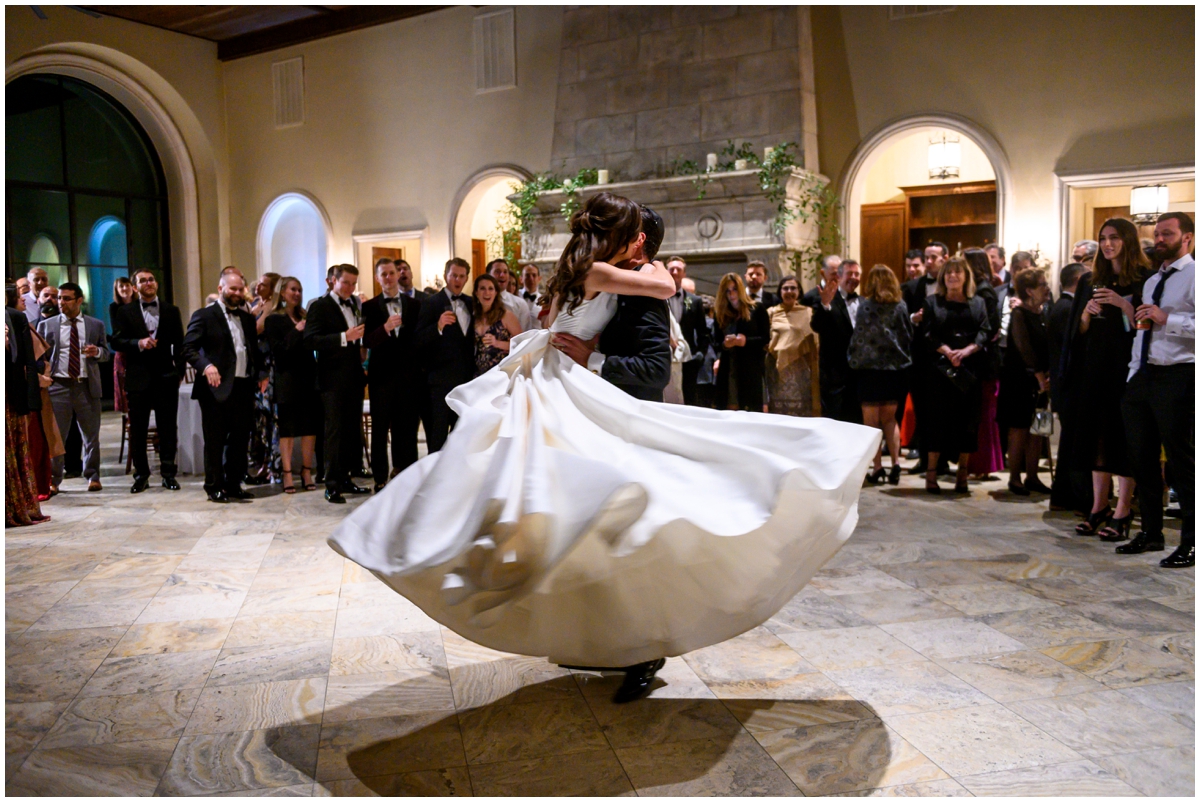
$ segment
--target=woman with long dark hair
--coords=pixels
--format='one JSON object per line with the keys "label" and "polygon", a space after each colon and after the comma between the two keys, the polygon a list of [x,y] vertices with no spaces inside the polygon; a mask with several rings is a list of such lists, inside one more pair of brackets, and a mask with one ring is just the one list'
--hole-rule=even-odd
{"label": "woman with long dark hair", "polygon": [[[120,351],[113,351],[113,378],[114,410],[123,413],[127,413],[128,409],[125,391],[125,364],[124,353]],[[109,321],[115,321],[117,311],[121,305],[132,302],[137,298],[136,288],[131,279],[125,276],[119,276],[113,281],[113,293],[114,301],[109,304]],[[110,330],[109,337],[113,336]]]}
{"label": "woman with long dark hair", "polygon": [[734,273],[727,273],[722,277],[716,297],[713,344],[717,354],[715,381],[716,405],[718,409],[736,409],[763,412],[763,379],[766,343],[769,332],[769,324],[765,308],[751,300],[741,277]]}
{"label": "woman with long dark hair", "polygon": [[[1140,244],[1136,227],[1124,218],[1111,218],[1101,226],[1098,238],[1100,245],[1092,273],[1083,275],[1076,289],[1064,358],[1064,403],[1068,409],[1075,434],[1071,459],[1077,469],[1092,471],[1093,503],[1087,520],[1075,527],[1078,535],[1098,535],[1109,543],[1127,539],[1132,522],[1133,468],[1127,448],[1120,405],[1127,378],[1135,330],[1133,299],[1141,296],[1141,288],[1152,268]],[[1118,493],[1115,511],[1109,505],[1113,476],[1117,477]]]}
{"label": "woman with long dark hair", "polygon": [[5,474],[6,526],[24,526],[48,521],[50,517],[41,513],[37,484],[28,441],[28,431],[31,413],[36,413],[41,400],[36,388],[30,385],[30,380],[35,372],[35,363],[28,324],[22,309],[23,299],[12,284],[6,284],[5,347]]}
{"label": "woman with long dark hair", "polygon": [[768,390],[768,412],[808,417],[820,416],[819,373],[819,338],[812,326],[813,309],[800,303],[801,289],[796,276],[785,276],[778,285],[780,303],[768,309],[769,334],[766,363],[766,383]]}
{"label": "woman with long dark hair", "polygon": [[316,362],[312,348],[303,344],[303,332],[306,326],[302,284],[296,277],[285,277],[280,280],[278,297],[273,313],[264,319],[264,333],[273,365],[275,416],[278,432],[283,491],[290,494],[295,492],[292,458],[295,438],[300,437],[302,454],[301,483],[305,490],[318,489],[313,477],[316,437],[323,429],[323,422],[317,398]]}
{"label": "woman with long dark hair", "polygon": [[969,474],[980,480],[996,479],[992,473],[1001,471],[1004,466],[1004,449],[997,423],[997,407],[999,391],[999,375],[1001,352],[1000,342],[1003,313],[998,295],[993,285],[991,263],[986,250],[968,247],[961,256],[970,267],[975,285],[975,295],[983,300],[992,337],[985,346],[985,358],[978,360],[981,401],[977,447],[968,460]]}
{"label": "woman with long dark hair", "polygon": [[476,377],[498,364],[509,353],[511,339],[520,334],[522,330],[515,314],[503,304],[499,283],[487,273],[476,276],[473,291]]}
{"label": "woman with long dark hair", "polygon": [[[1029,434],[1039,398],[1049,391],[1049,350],[1043,307],[1049,295],[1049,287],[1044,273],[1035,267],[1019,272],[1013,279],[1014,292],[1022,304],[1012,310],[1009,328],[1009,340],[1001,372],[998,418],[1008,429],[1009,437],[1008,463],[1009,471],[1009,491],[1017,495],[1028,495],[1032,492],[1049,493],[1050,489],[1037,478],[1038,466],[1045,438]],[[1023,483],[1021,478],[1022,470],[1026,473]]]}
{"label": "woman with long dark hair", "polygon": [[[669,312],[665,301],[676,289],[667,270],[653,261],[663,230],[661,218],[623,198],[600,191],[570,218],[571,237],[551,279],[551,328],[518,334],[500,364],[450,392],[446,402],[460,417],[442,449],[404,471],[338,526],[329,543],[460,634],[493,649],[549,657],[557,663],[578,666],[625,666],[626,678],[614,701],[631,701],[645,693],[665,658],[718,642],[758,625],[781,607],[850,536],[861,479],[880,439],[877,431],[836,421],[666,404],[659,400],[670,376]],[[727,283],[739,296],[725,314],[744,323],[741,281]]]}

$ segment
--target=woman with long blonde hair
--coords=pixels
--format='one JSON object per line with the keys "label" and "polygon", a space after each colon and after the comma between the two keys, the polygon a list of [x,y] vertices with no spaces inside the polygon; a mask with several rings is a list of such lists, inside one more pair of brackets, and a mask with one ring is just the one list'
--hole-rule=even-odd
{"label": "woman with long blonde hair", "polygon": [[714,317],[713,343],[717,356],[715,383],[716,405],[718,409],[735,409],[763,412],[763,382],[767,339],[770,327],[765,307],[751,300],[741,276],[735,273],[727,273],[722,278],[718,288]]}

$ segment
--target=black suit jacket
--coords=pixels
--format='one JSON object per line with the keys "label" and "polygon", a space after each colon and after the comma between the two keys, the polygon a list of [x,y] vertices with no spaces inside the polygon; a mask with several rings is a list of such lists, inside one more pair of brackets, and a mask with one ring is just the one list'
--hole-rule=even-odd
{"label": "black suit jacket", "polygon": [[679,322],[684,338],[687,342],[691,351],[691,357],[690,361],[698,364],[702,362],[704,358],[711,340],[711,333],[707,324],[707,319],[702,301],[696,295],[685,290],[683,294],[683,311]]}
{"label": "black suit jacket", "polygon": [[364,343],[370,350],[367,377],[368,385],[372,387],[387,383],[416,383],[420,378],[420,367],[417,359],[416,338],[421,302],[402,294],[399,299],[402,322],[400,327],[390,333],[384,329],[384,325],[390,315],[382,294],[367,301],[363,306],[363,315],[365,327]]}
{"label": "black suit jacket", "polygon": [[10,332],[10,337],[15,344],[15,353],[6,350],[5,355],[7,362],[4,370],[5,378],[5,402],[17,416],[41,409],[41,395],[33,349],[31,330],[26,315],[6,307],[6,322]]}
{"label": "black suit jacket", "polygon": [[[183,339],[183,355],[185,360],[195,368],[197,376],[193,386],[192,398],[199,400],[207,397],[219,402],[227,401],[232,391],[236,366],[236,352],[222,303],[216,303],[197,311],[192,315]],[[232,312],[241,323],[247,354],[247,371],[251,379],[260,380],[265,375],[259,350],[255,316],[240,309]],[[212,389],[202,373],[209,364],[215,365],[220,373],[221,381],[218,387]]]}
{"label": "black suit jacket", "polygon": [[147,351],[141,351],[137,343],[150,335],[143,316],[140,299],[116,307],[112,321],[113,331],[110,343],[114,350],[124,353],[126,370],[125,383],[127,391],[140,392],[148,390],[155,382],[163,380],[179,381],[184,372],[183,338],[184,333],[179,309],[159,298],[159,322],[156,338],[157,346]]}
{"label": "black suit jacket", "polygon": [[[451,310],[451,300],[443,290],[424,299],[421,304],[416,334],[417,347],[426,371],[429,387],[448,390],[473,379],[475,369],[474,356],[474,332],[470,324],[465,335],[457,322],[446,326],[440,334],[437,327],[438,320],[442,313]],[[467,309],[471,310],[471,298],[465,294],[461,297],[467,302]]]}
{"label": "black suit jacket", "polygon": [[764,288],[762,291],[762,296],[760,301],[758,302],[764,310],[779,304],[781,300],[778,295]]}
{"label": "black suit jacket", "polygon": [[935,282],[928,281],[925,275],[906,282],[901,285],[902,297],[910,315],[922,310],[926,298],[928,285]]}
{"label": "black suit jacket", "polygon": [[[361,344],[357,342],[342,343],[342,334],[350,328],[341,310],[341,305],[336,295],[330,294],[316,300],[308,310],[303,340],[317,354],[317,382],[321,393],[345,388],[346,392],[360,392],[365,383],[365,374],[362,364]],[[357,310],[357,299],[352,296],[352,302]]]}
{"label": "black suit jacket", "polygon": [[[834,295],[828,311],[822,305],[818,290],[813,305],[812,326],[819,336],[819,361],[822,380],[828,379],[836,383],[844,382],[849,376],[851,370],[848,364],[848,347],[854,331],[845,299],[840,290]],[[805,297],[805,301],[810,300],[811,290]]]}
{"label": "black suit jacket", "polygon": [[1047,306],[1047,336],[1050,365],[1050,393],[1052,406],[1061,411],[1061,388],[1063,376],[1061,368],[1062,355],[1065,347],[1073,304],[1073,296],[1064,294],[1053,304]]}
{"label": "black suit jacket", "polygon": [[601,334],[597,350],[605,356],[600,376],[636,398],[662,402],[663,391],[670,381],[671,361],[669,311],[666,301],[641,296],[619,296],[616,313]]}

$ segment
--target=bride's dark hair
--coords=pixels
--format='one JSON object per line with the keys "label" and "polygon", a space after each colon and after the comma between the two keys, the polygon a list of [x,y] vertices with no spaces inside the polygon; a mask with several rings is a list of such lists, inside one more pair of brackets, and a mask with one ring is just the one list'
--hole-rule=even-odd
{"label": "bride's dark hair", "polygon": [[561,309],[575,309],[583,299],[585,279],[594,261],[609,261],[638,236],[642,223],[640,206],[626,198],[606,192],[601,192],[588,200],[570,219],[571,237],[557,263],[553,274],[548,282],[546,297],[558,300]]}

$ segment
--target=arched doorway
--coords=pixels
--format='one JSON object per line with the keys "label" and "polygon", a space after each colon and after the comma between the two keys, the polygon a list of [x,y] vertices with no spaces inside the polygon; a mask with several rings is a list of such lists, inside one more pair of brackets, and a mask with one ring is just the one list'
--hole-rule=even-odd
{"label": "arched doorway", "polygon": [[109,310],[114,279],[144,268],[157,274],[164,297],[171,300],[172,288],[168,239],[168,215],[166,183],[161,162],[145,130],[121,104],[96,87],[70,76],[50,74],[21,75],[6,85],[6,273],[17,277],[35,266],[45,268],[52,283],[74,281],[84,289],[88,314],[102,319],[110,330]]}
{"label": "arched doorway", "polygon": [[[930,240],[944,241],[952,251],[990,241],[1005,242],[1005,222],[1011,201],[1011,181],[1007,160],[997,141],[983,129],[968,120],[950,115],[923,115],[900,120],[883,126],[860,143],[843,171],[839,187],[847,254],[862,261],[865,267],[880,261],[903,273],[903,252],[911,247],[921,248]],[[929,177],[930,138],[944,134],[959,141],[959,175],[940,179]]]}
{"label": "arched doorway", "polygon": [[[504,257],[504,243],[501,238],[500,224],[513,209],[506,197],[519,189],[522,183],[532,177],[527,171],[515,166],[504,165],[485,169],[471,177],[458,192],[452,211],[451,237],[450,250],[452,255],[463,258],[472,264],[474,275],[478,273],[489,260]],[[520,245],[518,241],[515,245],[518,256]]]}
{"label": "arched doorway", "polygon": [[264,212],[258,229],[257,242],[258,275],[273,272],[300,279],[306,299],[316,298],[325,293],[325,275],[327,268],[327,250],[331,227],[324,211],[314,199],[300,192],[289,192],[278,197],[270,203]]}

